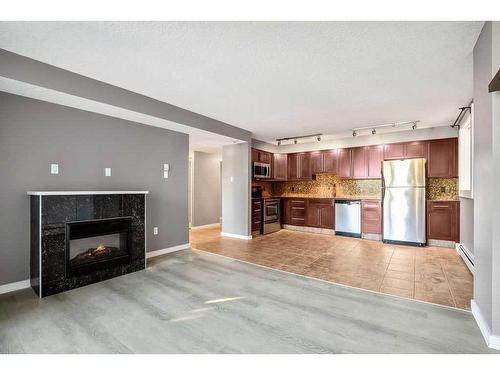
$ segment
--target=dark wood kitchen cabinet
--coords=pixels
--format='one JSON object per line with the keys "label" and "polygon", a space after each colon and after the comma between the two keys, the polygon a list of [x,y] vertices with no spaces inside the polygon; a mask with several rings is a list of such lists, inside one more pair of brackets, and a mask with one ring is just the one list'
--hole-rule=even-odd
{"label": "dark wood kitchen cabinet", "polygon": [[382,166],[382,162],[384,159],[384,151],[383,146],[379,145],[371,146],[367,147],[367,178],[373,178],[377,179],[382,177],[381,170]]}
{"label": "dark wood kitchen cabinet", "polygon": [[452,241],[459,242],[459,201],[427,201],[427,234],[429,239]]}
{"label": "dark wood kitchen cabinet", "polygon": [[384,145],[384,159],[386,160],[399,159],[404,159],[405,157],[405,144],[403,143],[397,143],[393,144],[390,144]]}
{"label": "dark wood kitchen cabinet", "polygon": [[351,149],[339,149],[338,152],[338,168],[337,173],[340,178],[352,178],[352,156]]}
{"label": "dark wood kitchen cabinet", "polygon": [[256,198],[252,198],[252,219],[251,228],[252,232],[259,231],[261,230],[261,220],[262,205],[261,200]]}
{"label": "dark wood kitchen cabinet", "polygon": [[307,203],[306,199],[302,198],[287,198],[282,200],[282,223],[287,224],[298,226],[306,226],[306,215]]}
{"label": "dark wood kitchen cabinet", "polygon": [[427,169],[428,177],[447,178],[451,178],[458,177],[458,149],[457,138],[433,140],[428,142],[428,156]]}
{"label": "dark wood kitchen cabinet", "polygon": [[307,216],[307,226],[312,227],[331,229],[334,229],[334,218],[333,199],[317,199],[309,198],[307,204],[307,208],[306,212]]}
{"label": "dark wood kitchen cabinet", "polygon": [[288,174],[287,165],[287,161],[288,159],[287,154],[274,154],[273,157],[273,179],[276,180],[287,180],[287,172]]}
{"label": "dark wood kitchen cabinet", "polygon": [[314,151],[310,152],[310,160],[311,172],[312,174],[321,173],[325,172],[324,155],[325,154],[321,151]]}
{"label": "dark wood kitchen cabinet", "polygon": [[324,173],[337,173],[338,169],[337,167],[338,163],[338,150],[334,149],[335,150],[325,150],[321,153],[323,153]]}
{"label": "dark wood kitchen cabinet", "polygon": [[352,178],[357,179],[362,179],[366,178],[368,174],[367,155],[367,151],[366,147],[357,147],[351,149],[352,157]]}
{"label": "dark wood kitchen cabinet", "polygon": [[287,166],[288,172],[288,179],[292,180],[311,179],[312,175],[311,174],[310,153],[307,152],[288,154]]}
{"label": "dark wood kitchen cabinet", "polygon": [[263,163],[272,164],[273,154],[269,152],[260,150],[253,148],[252,149],[252,162],[258,162]]}
{"label": "dark wood kitchen cabinet", "polygon": [[427,142],[425,141],[416,141],[414,142],[407,142],[405,145],[405,158],[427,158]]}
{"label": "dark wood kitchen cabinet", "polygon": [[382,233],[381,227],[382,223],[382,219],[381,200],[362,200],[362,206],[361,204],[362,214],[362,233],[378,234]]}

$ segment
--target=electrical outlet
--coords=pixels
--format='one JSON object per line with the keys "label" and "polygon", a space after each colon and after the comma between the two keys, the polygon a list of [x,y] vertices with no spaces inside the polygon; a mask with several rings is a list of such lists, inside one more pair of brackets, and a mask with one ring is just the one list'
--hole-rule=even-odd
{"label": "electrical outlet", "polygon": [[441,193],[446,193],[446,187],[445,186],[441,186]]}
{"label": "electrical outlet", "polygon": [[59,174],[59,165],[57,164],[51,164],[51,168],[50,170],[51,174]]}
{"label": "electrical outlet", "polygon": [[106,167],[105,170],[105,176],[107,177],[111,176],[111,169],[110,167]]}
{"label": "electrical outlet", "polygon": [[158,235],[158,227],[154,227],[153,229],[153,233],[154,235]]}

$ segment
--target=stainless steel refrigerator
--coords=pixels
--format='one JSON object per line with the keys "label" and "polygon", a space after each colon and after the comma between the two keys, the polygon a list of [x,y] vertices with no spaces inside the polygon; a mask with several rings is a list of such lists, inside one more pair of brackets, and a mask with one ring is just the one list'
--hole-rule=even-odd
{"label": "stainless steel refrigerator", "polygon": [[426,195],[425,191],[426,187],[425,169],[426,163],[425,159],[420,158],[414,159],[383,161],[382,167],[383,179],[383,241],[387,243],[402,243],[411,245],[424,246],[426,243],[426,217],[425,213]]}

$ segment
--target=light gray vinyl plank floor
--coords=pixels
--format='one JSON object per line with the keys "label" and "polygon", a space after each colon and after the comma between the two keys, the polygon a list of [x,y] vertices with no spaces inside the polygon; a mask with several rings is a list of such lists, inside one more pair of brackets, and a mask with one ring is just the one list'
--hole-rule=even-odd
{"label": "light gray vinyl plank floor", "polygon": [[150,263],[146,270],[45,298],[40,300],[30,289],[0,295],[0,353],[481,353],[496,352],[488,349],[470,312],[366,291],[278,271],[203,252],[186,250],[158,258]]}

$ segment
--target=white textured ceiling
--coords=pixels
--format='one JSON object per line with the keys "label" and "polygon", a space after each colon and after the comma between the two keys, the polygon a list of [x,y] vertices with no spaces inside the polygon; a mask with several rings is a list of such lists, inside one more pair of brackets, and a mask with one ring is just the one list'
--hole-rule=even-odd
{"label": "white textured ceiling", "polygon": [[423,127],[450,124],[458,113],[457,108],[467,104],[472,97],[472,50],[483,23],[479,22],[1,22],[0,27],[0,47],[57,66],[149,96],[252,131],[255,138],[265,140],[318,132],[334,134],[356,127],[393,122],[420,120]]}

